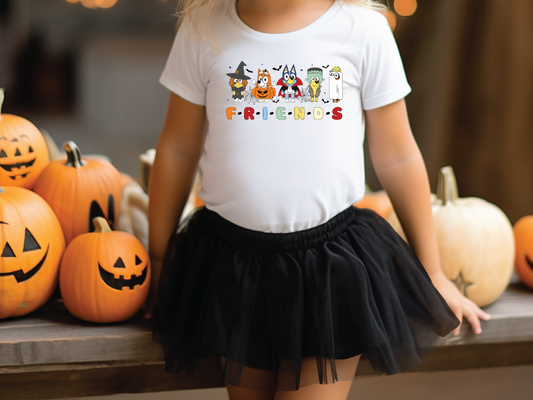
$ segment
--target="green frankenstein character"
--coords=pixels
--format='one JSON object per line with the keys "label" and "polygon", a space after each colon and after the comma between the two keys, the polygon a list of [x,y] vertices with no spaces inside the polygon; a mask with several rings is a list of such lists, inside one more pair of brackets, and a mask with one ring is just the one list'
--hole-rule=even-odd
{"label": "green frankenstein character", "polygon": [[306,79],[309,83],[308,91],[312,102],[318,102],[318,98],[321,92],[321,84],[323,80],[323,73],[322,68],[312,67],[307,70],[307,79]]}

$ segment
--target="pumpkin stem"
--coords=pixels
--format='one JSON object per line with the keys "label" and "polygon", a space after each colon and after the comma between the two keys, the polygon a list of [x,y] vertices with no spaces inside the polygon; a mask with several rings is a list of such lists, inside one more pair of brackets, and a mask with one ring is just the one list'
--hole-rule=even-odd
{"label": "pumpkin stem", "polygon": [[1,111],[3,104],[5,96],[4,91],[5,93],[5,89],[4,88],[0,88],[0,120],[2,120]]}
{"label": "pumpkin stem", "polygon": [[77,145],[72,141],[68,141],[63,144],[65,150],[67,154],[67,161],[65,165],[74,167],[79,168],[86,164],[81,157],[81,153]]}
{"label": "pumpkin stem", "polygon": [[105,218],[101,217],[94,217],[92,221],[95,227],[95,231],[93,232],[102,233],[109,232],[113,231],[110,228],[108,223]]}
{"label": "pumpkin stem", "polygon": [[437,193],[437,198],[442,201],[442,205],[445,205],[449,202],[454,202],[458,197],[458,190],[455,175],[452,166],[444,166],[439,172],[438,184]]}
{"label": "pumpkin stem", "polygon": [[0,189],[0,194],[4,192],[4,190],[1,186]]}

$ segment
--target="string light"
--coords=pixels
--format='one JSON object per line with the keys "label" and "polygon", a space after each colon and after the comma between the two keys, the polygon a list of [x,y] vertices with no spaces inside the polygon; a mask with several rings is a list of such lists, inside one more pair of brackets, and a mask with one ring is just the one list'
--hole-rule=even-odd
{"label": "string light", "polygon": [[409,16],[413,15],[417,8],[417,1],[415,0],[394,0],[394,8],[397,14],[401,16]]}

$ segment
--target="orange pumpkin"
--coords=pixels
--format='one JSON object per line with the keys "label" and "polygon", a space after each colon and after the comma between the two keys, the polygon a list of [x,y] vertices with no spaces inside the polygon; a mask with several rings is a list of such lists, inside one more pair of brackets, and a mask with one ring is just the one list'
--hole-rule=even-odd
{"label": "orange pumpkin", "polygon": [[94,219],[95,232],[78,235],[68,246],[62,260],[60,272],[60,288],[62,298],[67,309],[75,316],[86,321],[104,323],[121,321],[132,317],[145,302],[150,287],[151,271],[148,254],[139,240],[132,235],[122,231],[111,231],[105,219],[98,217]]}
{"label": "orange pumpkin", "polygon": [[515,269],[521,281],[532,289],[533,287],[533,215],[523,217],[516,222],[513,228],[515,240]]}
{"label": "orange pumpkin", "polygon": [[59,266],[65,248],[65,244],[61,227],[57,218],[47,203],[38,195],[27,189],[15,187],[0,187],[0,319],[28,314],[43,305],[50,297],[57,286]]}
{"label": "orange pumpkin", "polygon": [[383,190],[376,192],[372,192],[367,185],[364,197],[358,202],[353,205],[359,208],[366,208],[370,209],[374,211],[379,215],[384,218],[392,211],[393,207],[391,202],[386,192]]}
{"label": "orange pumpkin", "polygon": [[67,245],[76,236],[80,234],[94,231],[93,218],[100,216],[106,218],[112,227],[118,215],[122,192],[122,178],[118,170],[103,158],[82,159],[80,151],[75,142],[67,141],[64,146],[67,153],[67,160],[54,160],[44,169],[34,187],[34,191],[43,197],[50,205],[58,217],[62,227]]}
{"label": "orange pumpkin", "polygon": [[0,185],[5,186],[16,186],[31,189],[36,179],[49,162],[49,155],[46,143],[44,138],[40,131],[29,121],[19,116],[8,114],[1,114],[1,109],[4,98],[4,91],[0,88]]}
{"label": "orange pumpkin", "polygon": [[197,195],[196,194],[195,203],[195,207],[201,207],[205,205],[204,201]]}

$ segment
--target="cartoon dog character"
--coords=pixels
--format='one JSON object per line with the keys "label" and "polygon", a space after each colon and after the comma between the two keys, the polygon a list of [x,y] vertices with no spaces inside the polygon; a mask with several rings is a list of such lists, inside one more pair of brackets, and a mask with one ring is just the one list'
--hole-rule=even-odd
{"label": "cartoon dog character", "polygon": [[230,78],[229,84],[232,90],[232,98],[236,101],[242,101],[244,98],[244,93],[250,77],[244,74],[244,68],[246,65],[242,60],[234,73],[226,73]]}
{"label": "cartoon dog character", "polygon": [[282,86],[278,94],[279,96],[284,98],[286,102],[295,102],[295,99],[301,96],[301,91],[298,87],[303,85],[302,81],[297,76],[294,64],[289,72],[287,64],[284,68],[282,77],[278,80],[277,85]]}
{"label": "cartoon dog character", "polygon": [[307,77],[306,79],[309,84],[307,88],[308,93],[311,97],[311,102],[318,102],[318,98],[321,92],[321,85],[323,81],[323,72],[321,68],[317,67],[312,67],[307,70]]}
{"label": "cartoon dog character", "polygon": [[271,85],[271,77],[268,71],[265,68],[264,70],[258,69],[258,73],[257,82],[252,81],[255,86],[252,90],[252,96],[258,99],[259,102],[267,102],[270,100],[276,100],[276,92],[275,88]]}

